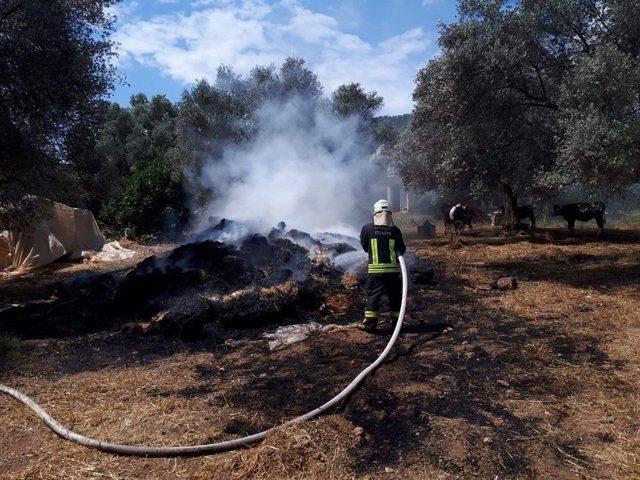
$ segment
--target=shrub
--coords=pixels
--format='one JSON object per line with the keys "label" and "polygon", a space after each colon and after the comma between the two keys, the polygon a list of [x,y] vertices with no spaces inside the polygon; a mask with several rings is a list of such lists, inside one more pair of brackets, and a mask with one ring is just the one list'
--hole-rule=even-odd
{"label": "shrub", "polygon": [[150,163],[132,174],[121,187],[114,197],[103,206],[100,214],[100,218],[107,228],[120,233],[126,228],[131,228],[136,235],[161,234],[176,234],[188,219],[188,210],[186,206],[186,194],[181,182],[167,161],[163,160],[158,160]]}

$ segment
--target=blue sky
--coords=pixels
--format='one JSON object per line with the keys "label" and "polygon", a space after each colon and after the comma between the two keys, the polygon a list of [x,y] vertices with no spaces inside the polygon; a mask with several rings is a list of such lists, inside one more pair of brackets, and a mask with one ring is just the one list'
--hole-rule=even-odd
{"label": "blue sky", "polygon": [[368,90],[375,90],[386,100],[382,113],[391,114],[409,113],[412,107],[411,95],[415,73],[438,52],[437,45],[438,21],[448,22],[454,19],[456,11],[455,0],[401,0],[379,1],[351,0],[340,2],[313,0],[128,0],[116,7],[113,12],[119,18],[115,39],[119,45],[118,67],[129,85],[119,85],[115,91],[112,99],[124,105],[133,93],[143,92],[149,95],[164,93],[172,100],[177,100],[182,89],[201,78],[213,79],[219,64],[229,65],[238,73],[247,74],[254,65],[280,64],[288,55],[302,57],[319,76],[327,94],[342,83],[359,82]]}

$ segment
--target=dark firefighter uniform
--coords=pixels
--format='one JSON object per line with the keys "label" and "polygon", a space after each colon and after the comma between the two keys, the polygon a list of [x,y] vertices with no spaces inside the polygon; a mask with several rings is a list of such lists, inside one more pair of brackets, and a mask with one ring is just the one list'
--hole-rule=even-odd
{"label": "dark firefighter uniform", "polygon": [[367,299],[364,324],[365,329],[375,329],[377,323],[381,297],[386,293],[392,315],[397,316],[401,307],[402,286],[398,256],[404,254],[406,249],[401,232],[396,226],[375,225],[371,223],[363,227],[360,238],[362,247],[369,254],[368,266]]}

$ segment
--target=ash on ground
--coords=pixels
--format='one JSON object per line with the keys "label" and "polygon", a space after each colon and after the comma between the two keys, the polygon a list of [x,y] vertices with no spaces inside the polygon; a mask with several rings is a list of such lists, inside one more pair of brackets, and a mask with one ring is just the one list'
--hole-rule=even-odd
{"label": "ash on ground", "polygon": [[13,306],[0,312],[0,321],[8,330],[25,338],[48,336],[59,337],[119,328],[133,335],[159,334],[187,341],[196,341],[206,337],[229,338],[229,332],[248,331],[252,329],[311,322],[328,323],[350,323],[360,318],[367,256],[360,250],[358,239],[345,235],[329,233],[312,234],[294,229],[287,229],[283,222],[264,234],[251,233],[249,226],[223,218],[210,228],[188,238],[187,242],[162,255],[149,256],[127,272],[90,275],[58,284],[43,299]]}

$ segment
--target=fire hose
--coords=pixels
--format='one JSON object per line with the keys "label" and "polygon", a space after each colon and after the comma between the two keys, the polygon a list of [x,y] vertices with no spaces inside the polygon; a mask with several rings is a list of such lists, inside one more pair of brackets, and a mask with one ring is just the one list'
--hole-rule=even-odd
{"label": "fire hose", "polygon": [[311,411],[287,421],[278,426],[250,435],[235,439],[213,443],[196,445],[167,447],[139,446],[108,442],[84,436],[64,427],[53,418],[39,405],[23,393],[0,383],[0,392],[7,394],[22,403],[29,408],[51,429],[60,437],[83,446],[114,454],[147,457],[165,457],[192,456],[222,452],[246,447],[263,440],[277,428],[309,420],[320,415],[349,397],[368,375],[372,372],[383,362],[390,352],[398,337],[401,329],[406,308],[407,292],[407,274],[406,267],[403,257],[399,255],[398,259],[401,267],[402,281],[402,302],[396,325],[388,343],[376,360],[359,373],[342,391],[322,405]]}

